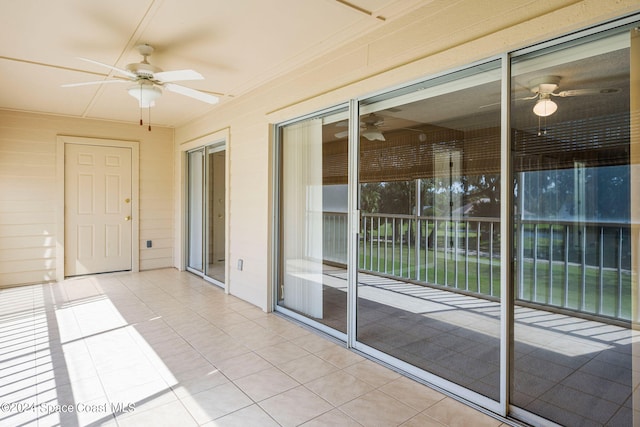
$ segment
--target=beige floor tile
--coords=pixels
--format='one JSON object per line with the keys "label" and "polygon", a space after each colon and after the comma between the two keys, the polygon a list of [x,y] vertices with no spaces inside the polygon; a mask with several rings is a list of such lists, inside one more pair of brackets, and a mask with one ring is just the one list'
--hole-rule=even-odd
{"label": "beige floor tile", "polygon": [[180,399],[191,415],[199,424],[203,424],[253,404],[250,398],[232,383],[227,383],[193,395],[182,397]]}
{"label": "beige floor tile", "polygon": [[219,418],[203,425],[203,427],[245,427],[249,426],[264,427],[279,427],[279,424],[256,404],[255,404]]}
{"label": "beige floor tile", "polygon": [[[157,380],[148,383],[112,392],[107,395],[109,402],[119,408],[125,408],[132,404],[136,413],[155,408],[171,402],[178,399],[177,397],[164,381]],[[124,414],[127,415],[126,409]]]}
{"label": "beige floor tile", "polygon": [[216,367],[230,379],[233,380],[267,369],[272,367],[273,365],[254,352],[251,352],[217,362]]}
{"label": "beige floor tile", "polygon": [[214,325],[224,330],[224,329],[243,322],[246,322],[248,319],[240,314],[233,312],[218,313],[214,312],[206,312],[201,315],[208,320]]}
{"label": "beige floor tile", "polygon": [[337,345],[331,347],[321,351],[315,353],[317,356],[342,369],[354,364],[365,360],[363,357],[345,348],[341,347]]}
{"label": "beige floor tile", "polygon": [[235,384],[239,387],[249,396],[255,401],[258,402],[298,386],[299,383],[277,368],[273,367],[248,375],[236,380]]}
{"label": "beige floor tile", "polygon": [[432,406],[436,403],[446,398],[443,394],[406,377],[401,377],[381,387],[380,390],[389,395],[419,411],[422,411]]}
{"label": "beige floor tile", "polygon": [[170,386],[172,386],[178,383],[185,382],[196,379],[203,379],[213,377],[218,377],[218,376],[226,378],[215,366],[207,362],[206,364],[199,364],[192,367],[188,367],[177,372],[168,370],[160,374]]}
{"label": "beige floor tile", "polygon": [[501,422],[487,415],[483,414],[468,406],[453,399],[447,397],[423,412],[426,415],[450,427],[465,427],[472,425],[475,427],[496,427],[501,425]]}
{"label": "beige floor tile", "polygon": [[170,374],[176,376],[183,372],[191,371],[198,368],[211,371],[215,369],[211,362],[203,355],[194,349],[189,349],[187,351],[161,358],[157,356],[149,358],[150,364],[163,376]]}
{"label": "beige floor tile", "polygon": [[340,409],[352,418],[357,420],[362,424],[366,426],[397,426],[408,420],[416,415],[418,411],[384,393],[375,390],[341,406]]}
{"label": "beige floor tile", "polygon": [[316,354],[322,351],[333,348],[337,345],[331,341],[311,332],[305,331],[307,332],[296,338],[291,340],[291,342],[296,344],[308,351],[308,352]]}
{"label": "beige floor tile", "polygon": [[338,409],[336,409],[329,412],[327,412],[307,422],[302,425],[304,427],[361,427],[362,425],[354,420]]}
{"label": "beige floor tile", "polygon": [[398,373],[372,361],[366,359],[349,366],[344,369],[347,372],[377,388],[382,386],[392,381],[401,377]]}
{"label": "beige floor tile", "polygon": [[301,358],[290,361],[278,366],[280,369],[299,382],[303,384],[329,374],[339,369],[330,363],[323,360],[314,355],[310,354]]}
{"label": "beige floor tile", "polygon": [[180,401],[173,401],[149,411],[139,412],[116,418],[119,427],[138,427],[142,426],[169,427],[179,426],[184,427],[197,426],[198,424],[183,405]]}
{"label": "beige floor tile", "polygon": [[447,426],[434,419],[422,413],[418,414],[401,425],[400,427],[445,427]]}
{"label": "beige floor tile", "polygon": [[227,335],[221,335],[211,339],[206,346],[198,349],[199,352],[208,360],[212,363],[215,364],[223,360],[238,356],[252,351],[238,340]]}
{"label": "beige floor tile", "polygon": [[244,321],[228,326],[223,329],[226,333],[233,337],[239,338],[250,335],[254,334],[256,331],[264,333],[265,329],[260,325],[252,320],[245,319]]}
{"label": "beige floor tile", "polygon": [[284,393],[279,394],[260,403],[260,406],[283,427],[297,426],[333,409],[333,407],[327,402],[303,386],[299,386]]}
{"label": "beige floor tile", "polygon": [[110,370],[106,372],[100,372],[99,376],[105,391],[109,397],[118,392],[130,389],[152,383],[167,387],[166,383],[156,369],[150,364],[145,364],[141,362],[137,365],[133,365],[125,368],[114,370]]}
{"label": "beige floor tile", "polygon": [[177,397],[182,397],[195,394],[229,382],[229,379],[219,371],[215,370],[201,373],[197,370],[191,372],[182,379],[176,378],[177,379],[169,384]]}
{"label": "beige floor tile", "polygon": [[242,337],[242,341],[244,345],[251,349],[255,350],[284,343],[288,340],[287,339],[275,333],[267,331],[255,331],[253,334]]}
{"label": "beige floor tile", "polygon": [[335,406],[339,406],[347,402],[363,395],[375,389],[369,384],[344,371],[338,371],[319,378],[306,384],[306,387]]}
{"label": "beige floor tile", "polygon": [[166,339],[153,342],[149,342],[147,338],[139,334],[137,340],[140,346],[144,342],[144,352],[147,354],[156,355],[160,357],[169,357],[173,355],[183,353],[193,348],[193,346],[183,338],[176,334],[174,334]]}
{"label": "beige floor tile", "polygon": [[291,342],[287,342],[265,347],[255,351],[268,361],[277,366],[302,357],[309,355],[309,352],[298,345]]}

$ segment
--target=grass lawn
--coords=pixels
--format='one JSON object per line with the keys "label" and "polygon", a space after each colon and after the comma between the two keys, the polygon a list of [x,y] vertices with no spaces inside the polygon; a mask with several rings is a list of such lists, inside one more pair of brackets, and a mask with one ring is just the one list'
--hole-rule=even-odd
{"label": "grass lawn", "polygon": [[[535,260],[525,257],[520,274],[516,278],[516,297],[521,300],[567,308],[593,314],[597,314],[624,319],[631,319],[631,273],[625,270],[619,275],[617,269],[603,269],[571,263],[555,262],[551,265],[548,260]],[[378,272],[401,278],[475,292],[483,295],[500,296],[500,259],[495,257],[491,259],[484,251],[478,255],[473,251],[467,259],[462,249],[456,254],[452,251],[446,253],[442,250],[420,249],[418,273],[416,270],[416,256],[414,247],[409,248],[407,244],[379,243],[368,241],[366,249],[362,241],[360,247],[360,268],[366,271]]]}

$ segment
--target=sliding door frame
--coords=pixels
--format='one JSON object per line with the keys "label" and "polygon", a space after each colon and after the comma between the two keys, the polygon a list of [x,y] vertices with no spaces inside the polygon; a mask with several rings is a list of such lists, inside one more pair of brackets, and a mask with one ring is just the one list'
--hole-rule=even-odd
{"label": "sliding door frame", "polygon": [[[227,294],[230,288],[229,246],[230,238],[230,200],[229,183],[230,159],[229,128],[218,132],[198,138],[177,147],[176,160],[178,197],[179,208],[177,221],[180,225],[176,239],[180,244],[176,246],[175,258],[177,262],[176,267],[182,271],[189,271],[202,277],[206,280],[223,288]],[[189,242],[188,223],[188,190],[188,153],[200,149],[204,150],[205,158],[208,147],[216,147],[225,150],[225,264],[225,284],[209,277],[204,273],[206,269],[203,263],[203,273],[188,268],[188,246]],[[203,256],[205,241],[208,237],[204,235],[204,216],[203,218]]]}

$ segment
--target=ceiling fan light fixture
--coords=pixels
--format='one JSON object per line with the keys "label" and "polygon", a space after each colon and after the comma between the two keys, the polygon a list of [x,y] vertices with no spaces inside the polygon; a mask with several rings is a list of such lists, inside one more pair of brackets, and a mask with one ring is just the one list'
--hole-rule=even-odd
{"label": "ceiling fan light fixture", "polygon": [[138,100],[140,108],[149,108],[155,106],[155,100],[159,98],[162,94],[162,90],[158,87],[153,84],[153,83],[141,81],[140,83],[133,86],[128,89],[129,96],[130,95]]}
{"label": "ceiling fan light fixture", "polygon": [[540,117],[546,117],[551,115],[556,112],[558,107],[556,103],[547,97],[542,97],[537,100],[535,106],[534,104],[533,110],[534,114]]}

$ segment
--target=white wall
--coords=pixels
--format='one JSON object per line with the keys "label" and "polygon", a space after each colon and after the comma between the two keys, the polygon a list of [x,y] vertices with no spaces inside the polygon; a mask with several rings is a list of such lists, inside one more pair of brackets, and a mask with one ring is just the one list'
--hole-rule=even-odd
{"label": "white wall", "polygon": [[[272,146],[270,125],[375,92],[555,37],[640,10],[640,1],[564,0],[466,0],[454,2],[447,0],[434,0],[403,18],[382,24],[379,29],[291,72],[250,93],[234,99],[224,99],[212,113],[176,130],[176,147],[222,129],[229,129],[230,203],[229,233],[231,237],[228,261],[231,265],[227,281],[228,291],[266,310],[271,309],[271,256]],[[243,272],[234,268],[241,257],[244,261]]]}
{"label": "white wall", "polygon": [[[174,191],[173,162],[173,129],[154,127],[150,133],[146,127],[85,119],[73,119],[47,115],[0,111],[0,286],[6,286],[56,280],[56,242],[61,233],[56,229],[57,189],[59,184],[56,180],[56,153],[57,135],[68,135],[95,138],[139,141],[139,190],[140,270],[173,266]],[[153,248],[146,249],[146,240],[153,240]]]}

